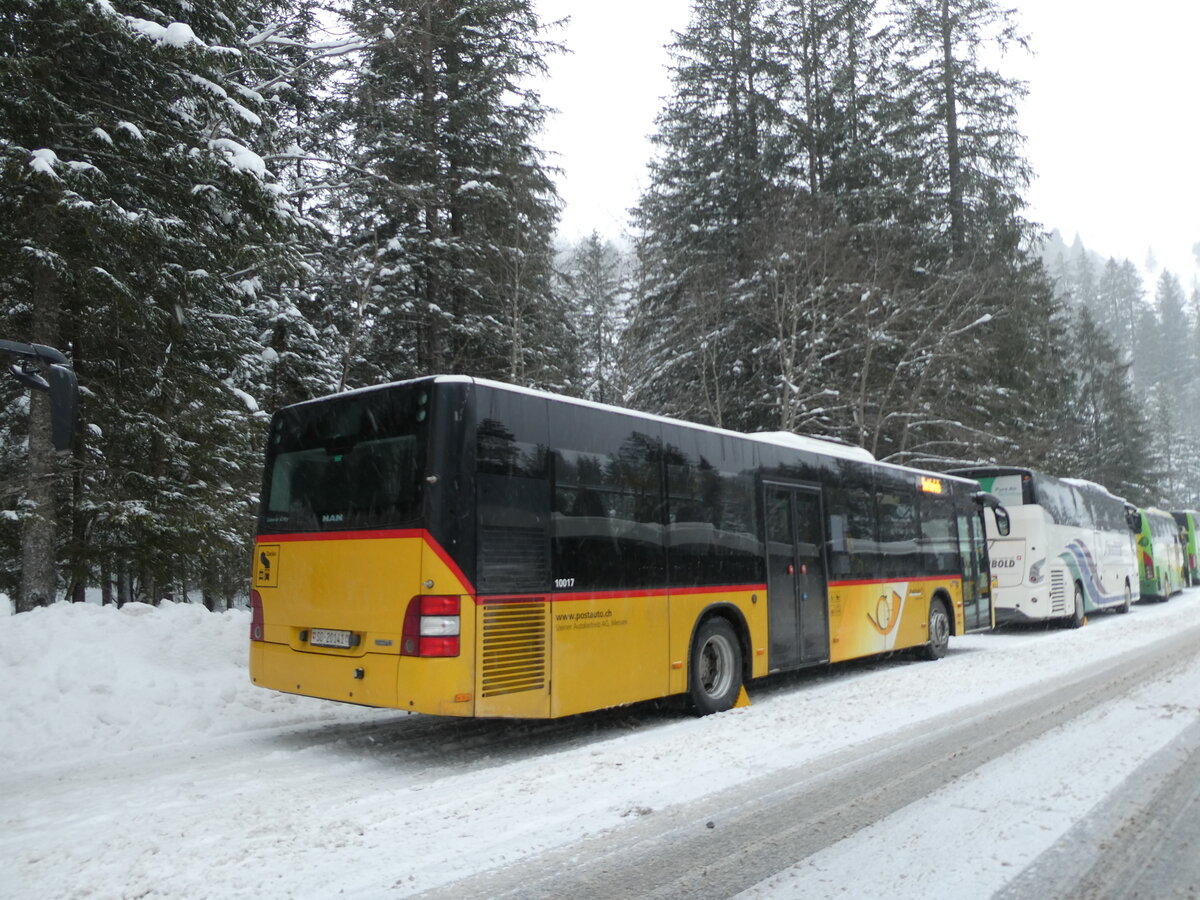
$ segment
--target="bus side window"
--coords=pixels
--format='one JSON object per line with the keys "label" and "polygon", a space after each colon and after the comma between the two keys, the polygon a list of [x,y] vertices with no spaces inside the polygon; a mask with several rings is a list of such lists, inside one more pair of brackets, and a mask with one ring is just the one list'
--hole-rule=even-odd
{"label": "bus side window", "polygon": [[757,536],[755,483],[751,473],[754,460],[742,454],[722,436],[683,432],[666,425],[664,431],[667,486],[667,531],[672,585],[683,587],[711,585],[756,583],[764,578],[762,548]]}
{"label": "bus side window", "polygon": [[887,577],[907,577],[918,570],[918,542],[919,532],[913,494],[899,490],[880,490],[876,496],[878,516],[879,542],[881,570]]}
{"label": "bus side window", "polygon": [[[660,586],[667,576],[662,515],[661,440],[636,430],[621,437],[612,433],[589,433],[587,417],[597,415],[594,410],[567,410],[579,428],[572,429],[566,422],[560,430],[560,443],[554,452],[553,574],[555,581],[569,581],[575,590],[642,588]],[[615,452],[602,452],[616,443]],[[591,442],[594,448],[580,447]]]}
{"label": "bus side window", "polygon": [[476,497],[478,513],[478,589],[485,593],[543,592],[549,589],[550,574],[549,541],[550,508],[546,412],[545,404],[486,389],[480,389],[475,441]]}
{"label": "bus side window", "polygon": [[826,495],[830,519],[831,577],[843,577],[859,575],[872,571],[878,562],[879,553],[873,495],[866,486],[847,485],[827,489]]}
{"label": "bus side window", "polygon": [[955,543],[955,536],[952,532],[953,508],[952,503],[946,499],[930,497],[922,495],[920,505],[921,546],[924,561],[924,567],[929,573],[946,574],[957,574],[960,564]]}

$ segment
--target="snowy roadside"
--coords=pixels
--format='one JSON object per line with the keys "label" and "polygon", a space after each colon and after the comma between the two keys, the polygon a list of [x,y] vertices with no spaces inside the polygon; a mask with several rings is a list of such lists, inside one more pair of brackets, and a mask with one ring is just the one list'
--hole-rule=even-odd
{"label": "snowy roadside", "polygon": [[0,699],[0,766],[32,761],[43,764],[76,758],[91,758],[159,746],[193,742],[202,736],[215,736],[304,722],[369,718],[380,713],[257,689],[247,676],[249,612],[238,610],[211,614],[202,605],[165,603],[158,608],[136,602],[119,609],[91,604],[60,603],[19,615],[0,616],[0,681],[5,687]]}
{"label": "snowy roadside", "polygon": [[1085,629],[995,633],[954,639],[947,659],[931,664],[896,658],[781,679],[751,688],[752,707],[705,719],[654,716],[631,709],[627,728],[612,717],[584,717],[555,725],[515,725],[409,716],[275,694],[250,686],[245,667],[248,614],[241,612],[213,614],[195,606],[105,608],[64,604],[0,621],[0,725],[8,810],[1,816],[0,850],[27,896],[326,896],[341,890],[367,897],[408,895],[573,842],[933,718],[1071,673],[1173,635],[1196,622],[1200,592],[1194,590],[1165,604],[1138,606],[1129,616],[1099,615]]}

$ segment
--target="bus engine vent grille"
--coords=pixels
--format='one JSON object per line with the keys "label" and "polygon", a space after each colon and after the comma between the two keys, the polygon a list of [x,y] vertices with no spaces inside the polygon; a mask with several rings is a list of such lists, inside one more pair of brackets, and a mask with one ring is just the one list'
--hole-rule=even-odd
{"label": "bus engine vent grille", "polygon": [[547,627],[547,605],[543,602],[485,604],[482,609],[481,693],[484,698],[506,694],[542,690],[546,685]]}
{"label": "bus engine vent grille", "polygon": [[1064,570],[1057,568],[1050,570],[1050,588],[1051,614],[1063,615],[1067,613],[1065,574]]}

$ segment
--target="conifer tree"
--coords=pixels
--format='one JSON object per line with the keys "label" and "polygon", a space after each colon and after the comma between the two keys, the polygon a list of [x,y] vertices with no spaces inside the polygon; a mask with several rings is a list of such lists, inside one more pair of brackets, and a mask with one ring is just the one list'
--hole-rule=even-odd
{"label": "conifer tree", "polygon": [[383,3],[355,0],[347,17],[365,47],[346,75],[345,106],[351,162],[363,175],[337,209],[346,282],[355,308],[347,369],[351,384],[439,371],[479,374],[548,387],[569,387],[567,333],[562,300],[552,291],[552,235],[558,204],[550,173],[535,142],[547,112],[529,79],[544,72],[544,57],[558,48],[545,39],[530,0],[387,0]]}
{"label": "conifer tree", "polygon": [[564,274],[565,290],[577,340],[581,396],[603,403],[622,403],[625,391],[621,368],[621,341],[625,327],[628,291],[624,260],[618,248],[594,231],[569,251]]}
{"label": "conifer tree", "polygon": [[1185,307],[1185,296],[1179,280],[1174,274],[1164,269],[1158,280],[1155,293],[1155,301],[1159,330],[1157,348],[1146,348],[1142,351],[1158,355],[1162,361],[1160,376],[1169,396],[1173,398],[1176,405],[1183,405],[1191,382],[1191,362],[1194,350],[1188,339],[1189,324]]}
{"label": "conifer tree", "polygon": [[1028,230],[1020,218],[1031,170],[1021,151],[1025,140],[1017,127],[1017,103],[1027,94],[1026,84],[984,64],[986,45],[1003,51],[1026,44],[1011,11],[995,0],[893,0],[897,94],[893,112],[893,153],[913,163],[906,175],[906,191],[916,202],[917,222],[933,229],[932,235],[943,241],[947,251],[960,258],[993,247],[1004,255],[1013,253]]}
{"label": "conifer tree", "polygon": [[1157,496],[1158,465],[1148,423],[1141,404],[1134,395],[1129,362],[1122,359],[1122,353],[1096,321],[1087,306],[1080,306],[1069,313],[1071,321],[1062,349],[1069,379],[1059,427],[1062,432],[1058,447],[1051,460],[1056,471],[1097,482],[1133,503],[1145,505]]}
{"label": "conifer tree", "polygon": [[1119,263],[1115,258],[1110,258],[1105,265],[1097,286],[1096,321],[1112,338],[1118,347],[1128,356],[1132,354],[1136,342],[1135,335],[1139,312],[1144,302],[1144,289],[1140,275],[1135,266],[1127,259]]}
{"label": "conifer tree", "polygon": [[[208,561],[242,544],[249,524],[247,501],[257,452],[260,327],[252,309],[255,296],[287,262],[296,220],[254,146],[267,146],[269,103],[252,87],[255,52],[245,41],[270,4],[170,2],[166,3],[53,1],[9,4],[9,20],[0,31],[0,180],[3,184],[0,247],[4,326],[70,349],[82,386],[82,431],[75,455],[70,533],[73,577],[77,582],[98,564],[155,601],[167,588],[203,580]],[[26,584],[18,596],[21,607],[53,599],[54,584]],[[47,502],[32,486],[24,492],[35,508]]]}
{"label": "conifer tree", "polygon": [[635,212],[643,277],[631,326],[633,403],[683,417],[734,427],[747,426],[747,382],[753,382],[755,361],[746,351],[756,345],[756,336],[742,330],[746,320],[736,286],[753,271],[750,244],[761,211],[770,208],[788,162],[789,136],[782,98],[790,76],[784,60],[782,36],[765,0],[696,0],[689,25],[671,44],[673,93],[659,116],[649,186]]}

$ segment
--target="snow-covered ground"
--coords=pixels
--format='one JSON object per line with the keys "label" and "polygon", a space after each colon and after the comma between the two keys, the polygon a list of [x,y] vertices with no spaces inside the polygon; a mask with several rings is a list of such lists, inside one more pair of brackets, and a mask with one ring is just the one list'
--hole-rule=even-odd
{"label": "snow-covered ground", "polygon": [[[948,657],[935,664],[892,658],[777,678],[751,688],[752,707],[704,719],[648,705],[551,722],[505,722],[440,719],[353,707],[266,692],[250,686],[246,673],[248,613],[213,613],[193,605],[104,607],[62,604],[18,616],[0,616],[0,793],[5,799],[0,817],[0,897],[68,897],[405,896],[623,826],[769,773],[794,767],[928,719],[1054,679],[1194,627],[1200,614],[1200,590],[1192,590],[1164,605],[1138,605],[1129,616],[1097,615],[1085,629],[993,633],[954,639]],[[753,896],[926,896],[930,886],[906,879],[916,860],[938,859],[938,892],[959,897],[990,896],[1063,835],[1140,764],[1199,719],[1200,665],[1175,679],[1139,687],[1131,699],[1084,715],[750,889]],[[948,857],[937,848],[970,844],[988,851]],[[894,885],[880,880],[880,872],[896,872]],[[870,874],[853,860],[871,858]]]}

